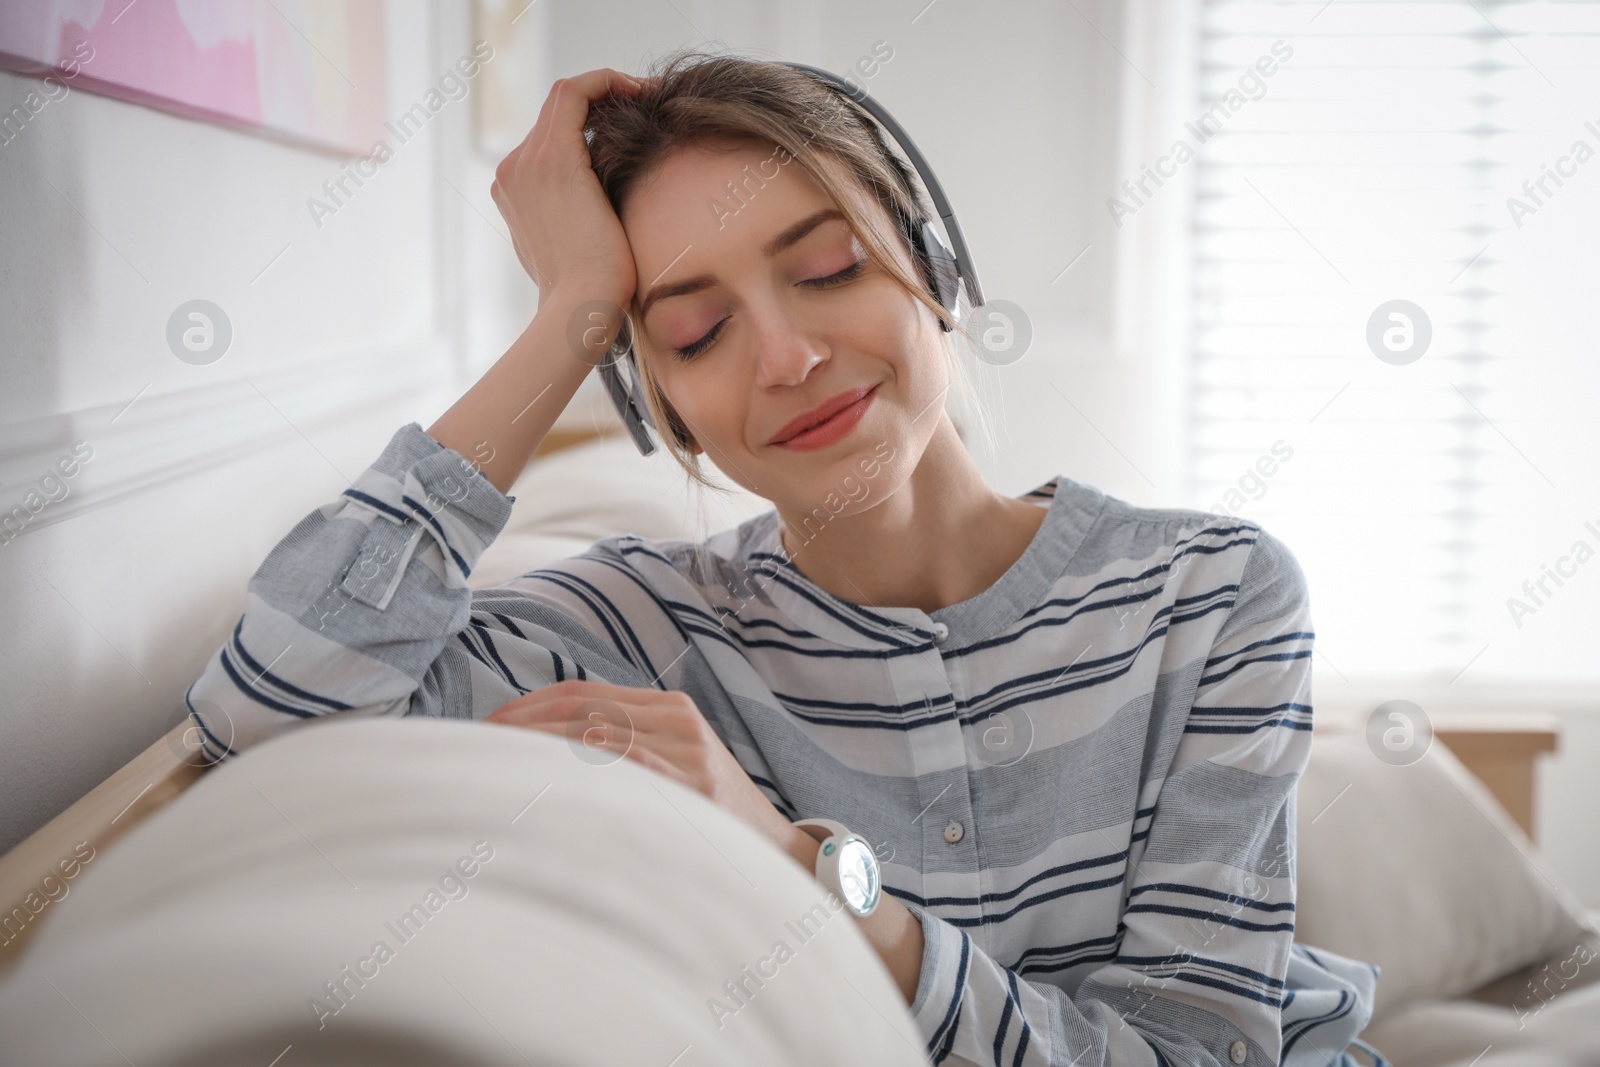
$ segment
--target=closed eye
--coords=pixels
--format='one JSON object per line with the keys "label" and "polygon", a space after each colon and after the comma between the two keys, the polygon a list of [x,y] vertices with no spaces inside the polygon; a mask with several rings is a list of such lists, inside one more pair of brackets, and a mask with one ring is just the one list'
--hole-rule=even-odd
{"label": "closed eye", "polygon": [[[820,278],[803,280],[799,284],[819,289],[830,288],[853,280],[860,275],[867,261],[862,259],[835,274]],[[685,346],[674,350],[678,358],[685,361],[692,359],[711,345],[721,333],[723,327],[728,320],[724,318],[716,324],[701,338]]]}
{"label": "closed eye", "polygon": [[858,260],[848,267],[838,273],[822,278],[805,280],[800,284],[811,285],[818,288],[825,288],[852,280],[861,273],[866,261]]}

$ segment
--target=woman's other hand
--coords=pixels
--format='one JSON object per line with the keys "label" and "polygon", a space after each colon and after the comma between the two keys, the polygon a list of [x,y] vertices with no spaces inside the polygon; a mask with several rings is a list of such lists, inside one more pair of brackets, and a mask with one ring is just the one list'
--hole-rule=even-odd
{"label": "woman's other hand", "polygon": [[623,229],[592,168],[583,130],[591,104],[611,93],[635,94],[643,89],[644,82],[610,68],[601,68],[554,82],[536,122],[524,140],[499,163],[490,192],[508,226],[518,258],[538,286],[541,304],[556,286],[568,287],[588,298],[610,300],[623,307],[635,291],[636,279],[633,256]]}
{"label": "woman's other hand", "polygon": [[815,841],[796,827],[763,795],[715,733],[691,697],[682,692],[628,687],[586,680],[565,680],[528,693],[496,710],[484,721],[539,730],[564,736],[601,760],[628,758],[695,789],[800,860],[808,843],[814,856]]}

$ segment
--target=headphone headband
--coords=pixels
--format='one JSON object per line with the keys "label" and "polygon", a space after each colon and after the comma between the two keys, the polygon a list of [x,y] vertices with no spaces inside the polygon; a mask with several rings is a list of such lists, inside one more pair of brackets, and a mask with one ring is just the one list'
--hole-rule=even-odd
{"label": "headphone headband", "polygon": [[946,195],[932,168],[903,126],[875,99],[861,87],[824,69],[798,62],[784,61],[784,65],[809,73],[825,82],[868,111],[875,120],[887,130],[911,163],[933,201],[937,212],[949,236],[960,275],[965,284],[971,305],[980,307],[984,302],[980,285],[961,229]]}
{"label": "headphone headband", "polygon": [[[946,246],[930,223],[924,223],[919,234],[914,224],[908,227],[913,249],[927,266],[930,281],[941,304],[954,313],[958,285],[964,283],[973,308],[985,304],[981,288],[963,233],[941,184],[918,147],[898,121],[863,88],[825,69],[797,62],[781,61],[785,65],[817,78],[866,110],[890,135],[909,160],[929,194],[951,243]],[[640,452],[647,456],[657,449],[645,427],[659,430],[650,415],[628,319],[625,315],[613,344],[598,369],[610,397]],[[633,382],[625,383],[618,365],[626,361]]]}

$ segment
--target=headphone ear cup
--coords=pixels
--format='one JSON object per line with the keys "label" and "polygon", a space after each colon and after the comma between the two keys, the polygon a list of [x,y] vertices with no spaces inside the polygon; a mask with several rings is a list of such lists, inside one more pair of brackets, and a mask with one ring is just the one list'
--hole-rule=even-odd
{"label": "headphone ear cup", "polygon": [[631,320],[625,315],[620,325],[618,332],[608,353],[609,369],[625,381],[625,394],[632,402],[644,424],[653,430],[657,430],[649,407],[645,400],[645,395],[632,333]]}
{"label": "headphone ear cup", "polygon": [[934,295],[941,305],[954,316],[958,313],[959,273],[953,251],[940,235],[931,222],[923,222],[921,231],[923,243],[935,289]]}
{"label": "headphone ear cup", "polygon": [[626,354],[628,368],[630,396],[645,424],[653,431],[660,432],[646,398],[642,375],[638,365],[638,357],[634,349],[630,346]]}
{"label": "headphone ear cup", "polygon": [[[646,398],[646,391],[639,368],[637,351],[630,345],[626,354],[630,380],[629,394],[644,423],[659,436],[664,436],[656,421]],[[674,424],[671,429],[673,437],[681,446],[688,447],[689,439],[678,425]]]}
{"label": "headphone ear cup", "polygon": [[644,398],[642,385],[628,321],[625,317],[617,335],[597,370],[604,386],[624,426],[641,454],[648,456],[657,450],[647,429],[655,429],[654,422]]}

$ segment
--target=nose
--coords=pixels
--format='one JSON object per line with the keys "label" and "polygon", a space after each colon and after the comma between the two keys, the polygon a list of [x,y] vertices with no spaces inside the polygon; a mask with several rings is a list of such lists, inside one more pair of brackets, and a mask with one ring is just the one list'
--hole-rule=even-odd
{"label": "nose", "polygon": [[750,309],[749,314],[757,350],[757,384],[763,388],[775,385],[798,385],[808,377],[814,367],[828,358],[827,346],[803,328],[799,322],[781,306],[773,306],[764,310]]}

